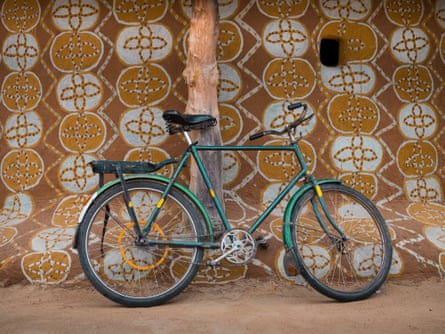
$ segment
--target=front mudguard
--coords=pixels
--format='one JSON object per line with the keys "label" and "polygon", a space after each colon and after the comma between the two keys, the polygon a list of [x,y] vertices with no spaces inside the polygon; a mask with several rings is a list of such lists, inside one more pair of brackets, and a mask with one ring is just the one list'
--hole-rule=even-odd
{"label": "front mudguard", "polygon": [[[297,192],[293,195],[291,199],[288,203],[285,210],[283,218],[283,242],[287,250],[292,248],[291,226],[292,222],[291,220],[293,211],[296,204],[299,198],[306,192],[310,190],[315,188],[315,185],[311,184],[312,183],[308,183],[303,186],[297,190]],[[342,183],[342,181],[337,179],[324,179],[320,180],[316,180],[318,185],[322,185],[332,183]]]}
{"label": "front mudguard", "polygon": [[[186,197],[194,204],[201,214],[204,220],[205,226],[207,229],[210,240],[208,241],[213,242],[213,227],[211,221],[205,208],[201,201],[185,186],[179,183],[174,183],[173,187],[178,191],[179,191]],[[96,198],[102,194],[105,191],[116,184],[121,182],[120,179],[116,179],[100,187],[90,198],[82,210],[79,217],[73,243],[73,249],[77,249],[78,244],[79,232],[80,227],[84,219],[85,214],[94,202]],[[152,174],[132,174],[124,177],[126,181],[127,180],[135,180],[139,179],[144,180],[148,180],[160,183],[167,185],[171,179],[160,175]]]}

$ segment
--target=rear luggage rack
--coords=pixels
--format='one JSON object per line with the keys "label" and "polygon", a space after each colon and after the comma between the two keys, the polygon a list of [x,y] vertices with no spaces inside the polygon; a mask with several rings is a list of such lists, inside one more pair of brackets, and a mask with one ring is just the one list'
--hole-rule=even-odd
{"label": "rear luggage rack", "polygon": [[159,163],[155,164],[150,162],[138,161],[126,161],[104,160],[96,160],[89,162],[89,163],[92,168],[93,172],[99,174],[100,186],[102,186],[104,182],[103,181],[104,174],[114,174],[120,178],[124,174],[145,174],[154,172],[160,169],[169,164],[175,163],[177,159],[167,159]]}

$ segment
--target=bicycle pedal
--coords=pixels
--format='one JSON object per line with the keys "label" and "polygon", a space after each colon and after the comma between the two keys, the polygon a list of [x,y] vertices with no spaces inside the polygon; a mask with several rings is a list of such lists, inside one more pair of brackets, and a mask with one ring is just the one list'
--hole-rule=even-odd
{"label": "bicycle pedal", "polygon": [[255,241],[256,241],[256,245],[262,248],[262,249],[266,249],[270,246],[269,245],[267,241],[263,236],[258,236],[260,237],[257,237]]}
{"label": "bicycle pedal", "polygon": [[297,265],[291,250],[288,250],[284,256],[283,259],[283,264],[284,270],[287,276],[292,277],[297,276],[298,274],[298,270]]}
{"label": "bicycle pedal", "polygon": [[221,266],[221,262],[220,261],[216,262],[212,260],[210,260],[206,262],[206,266],[209,267],[217,267]]}

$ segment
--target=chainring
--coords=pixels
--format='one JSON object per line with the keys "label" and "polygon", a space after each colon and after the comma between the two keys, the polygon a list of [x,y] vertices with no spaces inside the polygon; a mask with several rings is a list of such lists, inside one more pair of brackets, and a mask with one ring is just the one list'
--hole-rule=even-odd
{"label": "chainring", "polygon": [[221,242],[221,250],[223,253],[228,255],[224,258],[232,264],[240,265],[244,264],[248,262],[255,256],[256,252],[256,242],[252,235],[247,231],[243,229],[238,228],[234,228],[226,232],[223,236]]}

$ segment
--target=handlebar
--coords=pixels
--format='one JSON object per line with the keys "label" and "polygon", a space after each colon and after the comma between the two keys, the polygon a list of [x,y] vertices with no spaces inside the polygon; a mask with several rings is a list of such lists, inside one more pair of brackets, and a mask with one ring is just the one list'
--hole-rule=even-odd
{"label": "handlebar", "polygon": [[291,136],[295,128],[306,121],[310,120],[315,114],[311,114],[308,116],[306,116],[307,110],[307,104],[300,102],[291,104],[286,107],[290,111],[301,108],[303,108],[302,112],[296,121],[286,125],[282,130],[268,130],[264,131],[254,134],[249,137],[250,140],[254,140],[270,134],[277,135],[282,135],[287,133]]}

